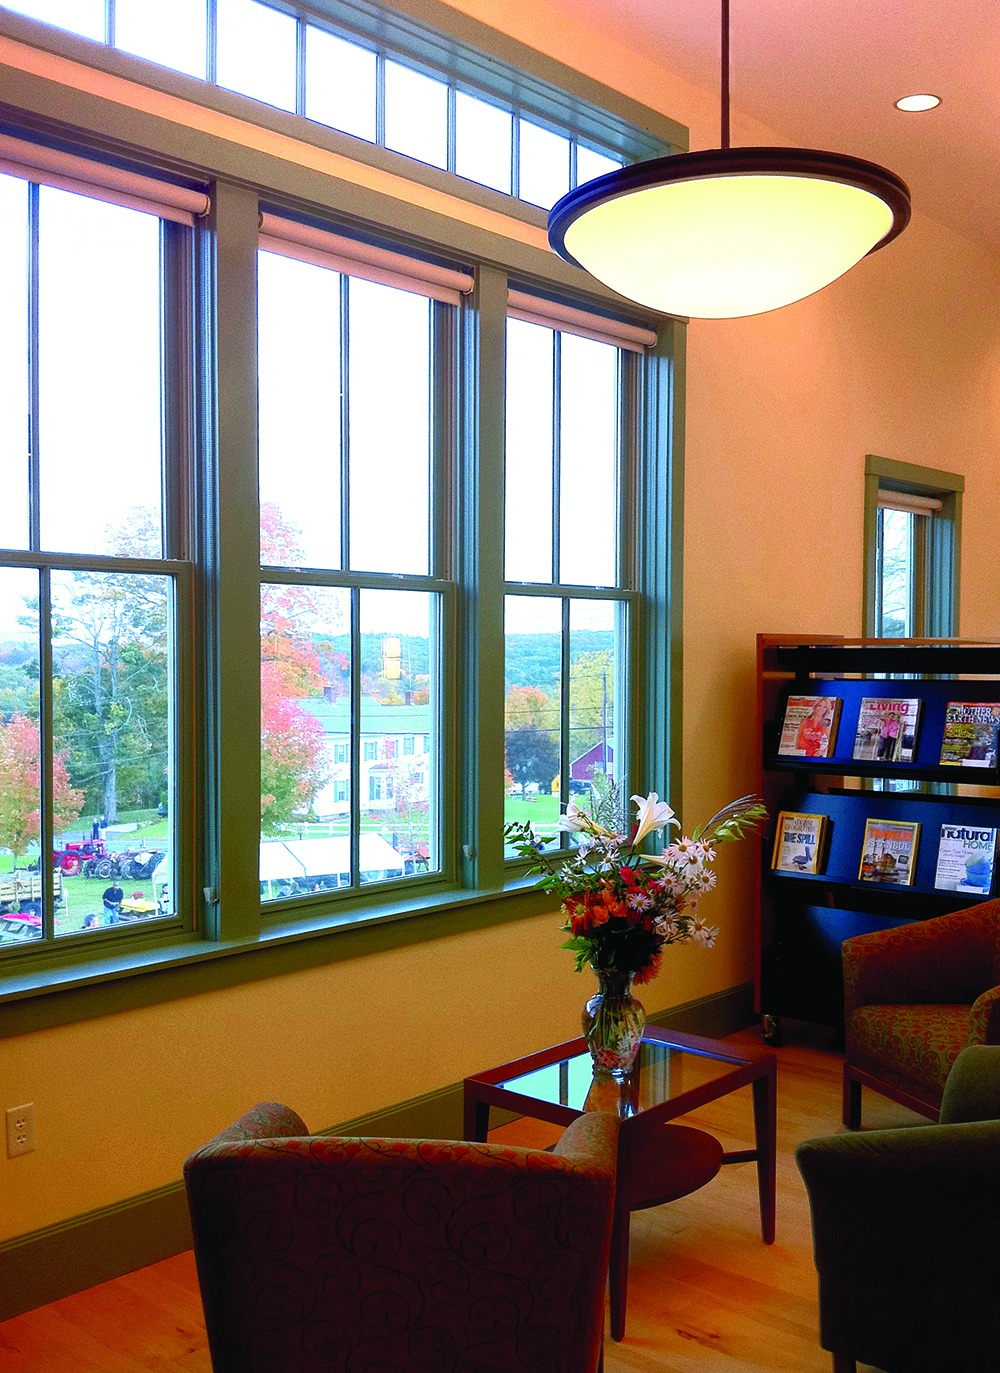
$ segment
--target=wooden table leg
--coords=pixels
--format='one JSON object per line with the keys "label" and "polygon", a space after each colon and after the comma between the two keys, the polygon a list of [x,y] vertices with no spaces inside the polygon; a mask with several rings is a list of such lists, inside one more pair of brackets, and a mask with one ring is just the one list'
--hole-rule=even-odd
{"label": "wooden table leg", "polygon": [[465,1141],[486,1142],[488,1137],[490,1109],[489,1103],[473,1098],[466,1092],[464,1099],[463,1116],[463,1132]]}
{"label": "wooden table leg", "polygon": [[629,1251],[629,1239],[631,1207],[631,1161],[630,1152],[624,1132],[619,1137],[619,1148],[617,1162],[616,1183],[609,1268],[610,1308],[611,1337],[618,1342],[624,1337]]}
{"label": "wooden table leg", "polygon": [[776,1156],[776,1064],[772,1061],[766,1074],[753,1082],[753,1093],[759,1198],[762,1237],[767,1244],[774,1243],[775,1233]]}

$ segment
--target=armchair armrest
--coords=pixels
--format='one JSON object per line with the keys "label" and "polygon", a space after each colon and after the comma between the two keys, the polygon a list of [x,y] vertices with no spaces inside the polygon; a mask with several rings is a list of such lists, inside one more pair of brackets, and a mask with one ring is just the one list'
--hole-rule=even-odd
{"label": "armchair armrest", "polygon": [[257,1140],[301,1136],[307,1136],[309,1132],[301,1118],[289,1107],[273,1102],[265,1102],[257,1105],[219,1133],[198,1151],[213,1149],[216,1145],[250,1143]]}
{"label": "armchair armrest", "polygon": [[970,1044],[992,1045],[1000,1045],[1000,985],[983,993],[973,1004],[970,1014],[970,1031],[969,1040]]}
{"label": "armchair armrest", "polygon": [[857,1006],[877,1004],[972,1004],[995,981],[993,972],[997,917],[1000,901],[993,901],[946,916],[852,937],[842,944],[845,992],[845,1013],[848,1017]]}
{"label": "armchair armrest", "polygon": [[905,1368],[908,1373],[939,1373],[942,1368],[989,1367],[1000,1341],[1000,1286],[994,1281],[1000,1254],[1000,1122],[992,1121],[840,1135],[803,1142],[795,1156],[809,1193],[816,1265],[820,1281],[821,1342],[825,1348],[883,1368]]}
{"label": "armchair armrest", "polygon": [[[953,1065],[946,1083],[941,1106],[940,1123],[944,1125],[980,1121],[1000,1121],[1000,1047],[994,1045],[974,1044],[960,1052]],[[994,989],[988,996],[993,997],[996,1006],[1000,989]]]}

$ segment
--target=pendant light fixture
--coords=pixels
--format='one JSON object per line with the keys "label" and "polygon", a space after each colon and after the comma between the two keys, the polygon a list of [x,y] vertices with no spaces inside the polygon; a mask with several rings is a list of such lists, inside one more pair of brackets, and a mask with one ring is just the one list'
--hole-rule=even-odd
{"label": "pendant light fixture", "polygon": [[777,147],[729,147],[729,0],[722,0],[721,148],[665,157],[626,166],[580,185],[556,202],[548,217],[549,244],[560,257],[579,266],[623,296],[660,312],[700,318],[734,318],[769,311],[817,292],[903,231],[910,217],[908,186],[884,167],[856,158],[823,151]]}

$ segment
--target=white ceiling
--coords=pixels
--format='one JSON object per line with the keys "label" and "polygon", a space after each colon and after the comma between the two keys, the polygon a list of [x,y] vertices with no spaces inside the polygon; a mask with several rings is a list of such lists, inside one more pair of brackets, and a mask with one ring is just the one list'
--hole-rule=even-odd
{"label": "white ceiling", "polygon": [[[889,167],[908,183],[915,209],[1000,250],[1000,0],[731,0],[732,105],[805,146],[863,157]],[[549,0],[554,6],[594,29],[621,39],[681,76],[717,91],[719,79],[720,0]],[[894,108],[895,99],[906,94],[928,91],[942,96],[942,105],[929,113],[903,114]]]}

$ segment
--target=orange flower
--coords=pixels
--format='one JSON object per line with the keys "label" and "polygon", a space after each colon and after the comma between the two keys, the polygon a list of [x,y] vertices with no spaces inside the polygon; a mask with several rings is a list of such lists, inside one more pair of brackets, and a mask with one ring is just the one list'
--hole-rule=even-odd
{"label": "orange flower", "polygon": [[646,967],[640,970],[632,980],[635,985],[640,985],[653,979],[659,972],[662,960],[662,953],[657,953]]}

